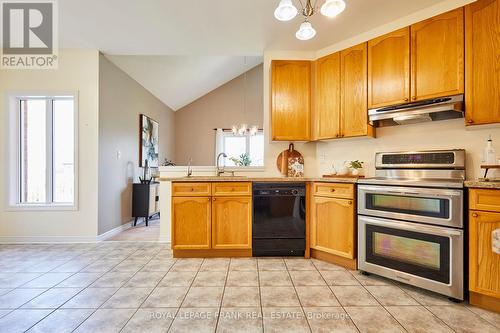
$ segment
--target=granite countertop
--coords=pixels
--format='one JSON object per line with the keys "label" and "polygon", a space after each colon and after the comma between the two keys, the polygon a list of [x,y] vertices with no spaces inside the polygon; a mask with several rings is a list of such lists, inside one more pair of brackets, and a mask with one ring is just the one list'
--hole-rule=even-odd
{"label": "granite countertop", "polygon": [[357,178],[347,178],[341,177],[337,178],[309,177],[301,177],[297,178],[285,177],[256,177],[248,176],[250,177],[242,176],[224,176],[220,177],[214,176],[193,176],[191,177],[178,177],[176,178],[162,177],[158,180],[162,181],[183,182],[320,182],[343,183],[349,183],[353,184],[357,183]]}
{"label": "granite countertop", "polygon": [[481,180],[475,179],[477,180],[468,180],[464,182],[465,187],[473,188],[492,189],[499,189],[500,191],[500,180],[490,181]]}

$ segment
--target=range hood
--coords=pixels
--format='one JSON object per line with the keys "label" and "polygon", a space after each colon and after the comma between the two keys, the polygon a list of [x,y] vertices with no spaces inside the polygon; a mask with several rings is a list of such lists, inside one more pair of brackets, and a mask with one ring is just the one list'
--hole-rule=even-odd
{"label": "range hood", "polygon": [[377,127],[391,126],[442,120],[460,118],[464,118],[464,96],[461,94],[452,96],[426,100],[404,104],[374,109],[370,109],[368,112],[370,122]]}

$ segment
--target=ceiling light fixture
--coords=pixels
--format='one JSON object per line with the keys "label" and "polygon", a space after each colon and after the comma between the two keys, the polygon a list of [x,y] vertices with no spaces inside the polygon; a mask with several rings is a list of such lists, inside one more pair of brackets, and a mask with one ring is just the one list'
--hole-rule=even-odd
{"label": "ceiling light fixture", "polygon": [[[317,10],[317,0],[314,1],[314,6],[310,0],[303,0],[306,1],[305,6],[301,0],[297,0],[300,4],[302,16],[305,18],[299,29],[296,33],[296,38],[300,40],[308,40],[314,38],[316,31],[312,26],[312,25],[309,21],[309,17],[313,16]],[[274,13],[275,18],[281,21],[287,21],[291,20],[297,16],[298,10],[294,5],[292,0],[280,0],[280,2]],[[326,0],[320,10],[321,14],[327,17],[331,18],[335,17],[345,10],[346,5],[344,0]]]}

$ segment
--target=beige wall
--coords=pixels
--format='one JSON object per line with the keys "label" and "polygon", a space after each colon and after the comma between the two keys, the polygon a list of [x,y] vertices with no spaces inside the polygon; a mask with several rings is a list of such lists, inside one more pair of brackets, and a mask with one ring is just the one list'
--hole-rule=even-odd
{"label": "beige wall", "polygon": [[59,66],[57,70],[0,70],[0,132],[2,136],[0,147],[0,159],[6,162],[8,141],[6,140],[7,124],[6,94],[13,92],[23,93],[37,91],[45,93],[58,92],[78,92],[79,125],[78,129],[79,135],[79,195],[77,211],[9,211],[7,204],[7,176],[6,163],[0,162],[0,241],[54,241],[95,240],[97,233],[97,225],[98,203],[96,194],[98,190],[97,180],[98,176],[98,64],[99,55],[97,50],[59,50]]}
{"label": "beige wall", "polygon": [[[215,133],[214,128],[230,128],[233,124],[242,123],[263,127],[263,66],[259,65],[247,72],[246,86],[244,75],[239,76],[188,105],[175,112],[175,138],[176,156],[174,161],[179,165],[187,165],[190,156],[193,160],[193,165],[214,165],[215,145]],[[244,103],[245,95],[245,85],[246,87],[246,103]],[[243,105],[246,104],[246,113]]]}
{"label": "beige wall", "polygon": [[99,215],[98,232],[101,234],[130,221],[131,217],[132,195],[132,182],[138,180],[139,172],[138,166],[139,160],[139,114],[145,114],[158,122],[160,130],[159,154],[160,164],[166,158],[172,159],[174,155],[174,112],[140,85],[112,63],[104,56],[100,54],[99,61]]}

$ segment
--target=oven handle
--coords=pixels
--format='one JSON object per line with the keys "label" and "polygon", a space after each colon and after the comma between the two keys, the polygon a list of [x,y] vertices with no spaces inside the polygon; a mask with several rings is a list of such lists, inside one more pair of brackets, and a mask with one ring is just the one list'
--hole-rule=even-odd
{"label": "oven handle", "polygon": [[364,216],[360,216],[359,220],[373,225],[377,225],[404,230],[427,233],[440,236],[449,237],[458,237],[463,236],[463,232],[456,230],[446,228],[437,228],[428,226],[424,226],[416,225],[413,223],[409,223],[400,221],[396,221],[392,220],[390,221],[373,218],[369,218]]}
{"label": "oven handle", "polygon": [[427,197],[431,196],[440,197],[453,197],[462,196],[464,192],[455,190],[427,189],[422,188],[420,192],[408,191],[412,189],[405,188],[385,187],[368,185],[366,186],[359,186],[358,189],[365,192],[382,194],[405,195],[423,196]]}

